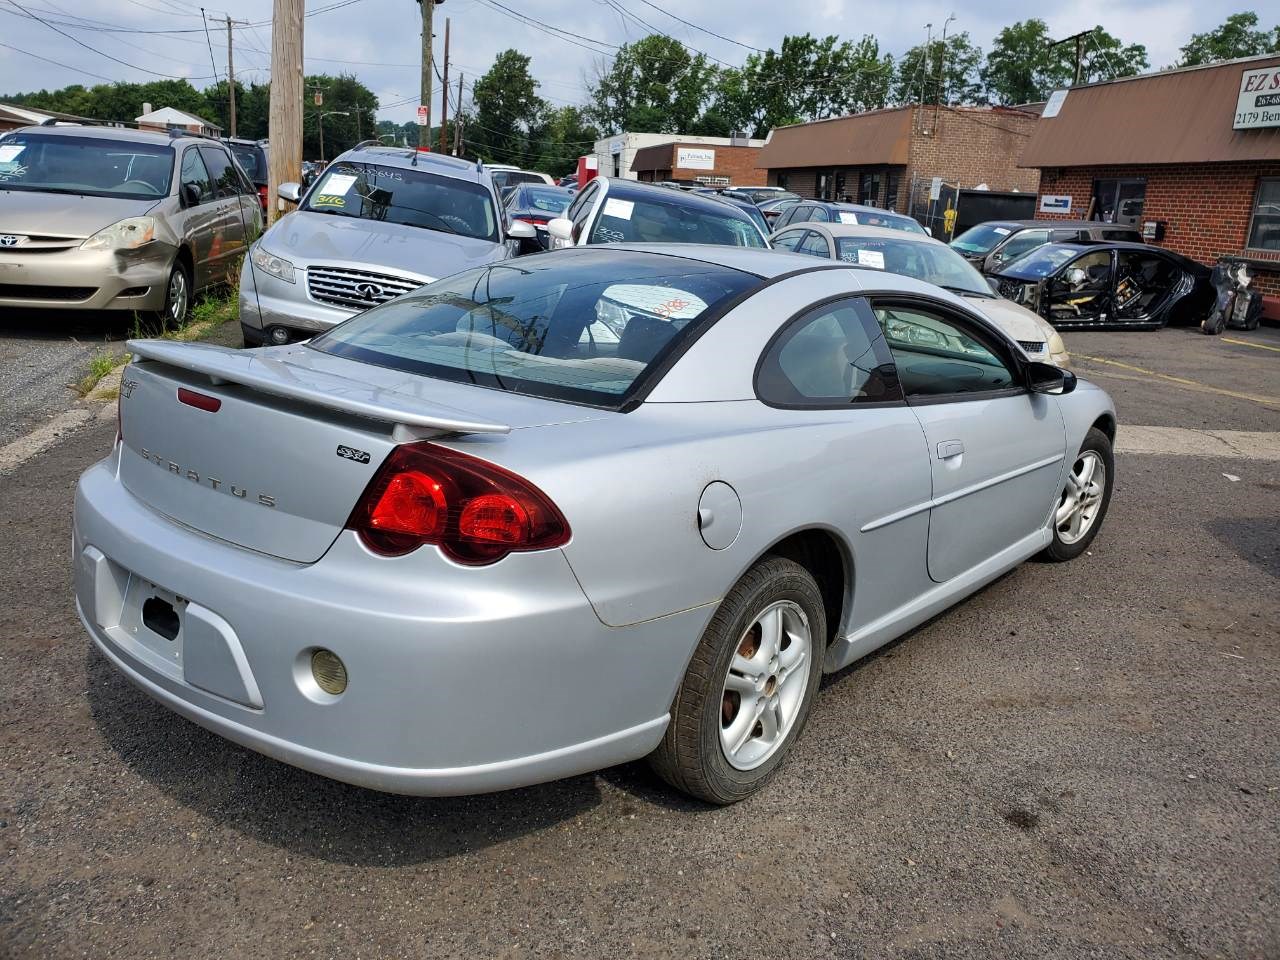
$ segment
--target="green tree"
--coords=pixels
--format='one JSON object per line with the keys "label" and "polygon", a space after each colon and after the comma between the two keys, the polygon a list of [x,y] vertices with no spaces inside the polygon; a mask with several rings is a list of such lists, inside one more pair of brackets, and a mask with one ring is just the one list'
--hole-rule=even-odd
{"label": "green tree", "polygon": [[[1149,69],[1150,65],[1146,48],[1141,44],[1125,44],[1099,25],[1085,38],[1082,61],[1081,82],[1086,83],[1135,75]],[[1063,56],[1074,63],[1074,49],[1069,53],[1065,52],[1068,44],[1055,49],[1064,51]],[[1065,83],[1070,82],[1073,73],[1067,72]]]}
{"label": "green tree", "polygon": [[[351,74],[329,75],[307,75],[304,79],[303,122],[303,156],[309,159],[320,158],[321,124],[323,122],[323,159],[331,159],[364,139],[371,139],[375,137],[378,97]],[[323,91],[323,103],[319,106],[314,105],[313,92],[317,87]]]}
{"label": "green tree", "polygon": [[702,53],[693,55],[677,41],[664,35],[653,34],[619,48],[609,69],[599,71],[591,90],[590,116],[606,134],[624,130],[666,133],[680,133],[689,130],[700,115],[714,88],[717,71]]}
{"label": "green tree", "polygon": [[899,61],[893,87],[893,100],[900,104],[912,103],[979,104],[985,100],[980,79],[981,49],[973,44],[966,31],[946,38],[945,45],[941,38],[910,48]]}
{"label": "green tree", "polygon": [[775,126],[879,108],[887,105],[894,64],[889,54],[881,54],[876,38],[868,35],[857,41],[840,41],[835,35],[819,38],[808,34],[784,36],[780,49],[749,55],[742,68],[721,70],[706,122],[721,122],[735,130],[744,130],[761,137]]}
{"label": "green tree", "polygon": [[473,110],[464,119],[464,132],[469,152],[488,162],[525,164],[532,154],[531,141],[545,109],[545,103],[537,94],[538,83],[529,72],[530,58],[514,49],[508,49],[498,54],[490,70],[476,82],[472,89]]}
{"label": "green tree", "polygon": [[1051,47],[1052,40],[1046,23],[1042,19],[1032,18],[1006,26],[997,35],[981,70],[981,78],[989,102],[1004,105],[1026,103],[1044,100],[1057,87],[1070,80],[1070,71],[1063,75],[1064,62],[1060,52],[1066,47]]}
{"label": "green tree", "polygon": [[1257,28],[1259,20],[1257,13],[1248,11],[1232,14],[1214,30],[1203,33],[1193,34],[1188,43],[1181,48],[1181,65],[1190,66],[1280,51],[1280,26],[1267,30]]}
{"label": "green tree", "polygon": [[528,168],[556,175],[562,175],[576,168],[577,158],[590,152],[595,141],[601,138],[596,127],[587,120],[585,108],[568,105],[545,111],[532,138],[534,146],[531,156],[527,158]]}

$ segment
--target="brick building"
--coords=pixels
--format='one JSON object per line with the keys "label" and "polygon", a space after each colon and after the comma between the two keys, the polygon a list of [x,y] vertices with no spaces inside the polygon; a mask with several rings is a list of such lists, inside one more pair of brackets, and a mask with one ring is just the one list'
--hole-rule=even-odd
{"label": "brick building", "polygon": [[962,107],[909,105],[773,129],[761,153],[759,164],[768,170],[770,184],[782,186],[806,197],[843,200],[890,208],[919,217],[929,202],[930,185],[936,176],[953,189],[983,186],[992,191],[1015,191],[1034,194],[1039,182],[1038,172],[1018,166],[1018,160],[1038,121],[1038,107]]}
{"label": "brick building", "polygon": [[[644,148],[673,142],[677,136],[673,134],[621,132],[595,142],[594,149],[600,175],[635,180],[639,178],[632,167],[636,153]],[[762,147],[765,141],[743,137],[728,138],[724,137],[686,136],[679,139],[681,146],[719,149],[734,146]]]}
{"label": "brick building", "polygon": [[1071,88],[1054,95],[1020,162],[1041,172],[1041,208],[1056,207],[1062,212],[1038,215],[1125,222],[1142,226],[1152,240],[1209,265],[1220,255],[1240,256],[1249,261],[1269,317],[1280,319],[1280,56],[1270,55]]}
{"label": "brick building", "polygon": [[700,183],[717,186],[761,185],[765,183],[767,172],[758,165],[761,146],[709,146],[678,141],[642,147],[636,152],[630,168],[640,181],[647,182],[673,181],[686,184]]}

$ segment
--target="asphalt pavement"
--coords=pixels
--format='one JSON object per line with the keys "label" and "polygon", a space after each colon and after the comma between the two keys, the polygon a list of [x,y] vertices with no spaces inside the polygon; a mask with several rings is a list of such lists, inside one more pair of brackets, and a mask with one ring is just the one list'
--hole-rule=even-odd
{"label": "asphalt pavement", "polygon": [[[1067,334],[1078,371],[1114,392],[1124,431],[1149,426],[1143,453],[1120,453],[1110,517],[1088,554],[1065,566],[1029,563],[877,654],[827,680],[795,756],[760,796],[716,810],[674,795],[639,763],[508,793],[455,800],[386,796],[309,775],[228,743],[159,707],[128,684],[91,648],[76,617],[69,580],[69,505],[77,474],[109,448],[114,426],[98,420],[0,479],[0,957],[531,957],[1280,958],[1280,456],[1280,337],[1275,329],[1211,339],[1192,332]],[[1249,434],[1257,442],[1212,456],[1188,455],[1177,437],[1206,437],[1205,430]],[[494,703],[493,723],[519,723],[518,705]]]}

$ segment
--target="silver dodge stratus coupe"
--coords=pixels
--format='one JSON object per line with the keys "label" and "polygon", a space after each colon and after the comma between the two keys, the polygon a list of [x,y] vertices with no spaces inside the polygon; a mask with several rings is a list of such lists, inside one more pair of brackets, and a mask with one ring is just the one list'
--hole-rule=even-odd
{"label": "silver dodge stratus coupe", "polygon": [[75,501],[74,558],[78,610],[96,646],[132,683],[185,717],[265,754],[327,776],[391,792],[444,795],[517,787],[644,757],[675,787],[717,804],[746,798],[774,773],[803,729],[824,672],[834,672],[944,609],[1033,555],[1061,561],[1081,555],[1103,522],[1112,489],[1115,409],[1105,392],[1056,367],[1036,362],[961,298],[914,279],[791,254],[727,247],[613,245],[537,255],[466,271],[369,310],[307,343],[247,351],[156,341],[133,342],[120,396],[120,436],[109,456],[82,475]]}

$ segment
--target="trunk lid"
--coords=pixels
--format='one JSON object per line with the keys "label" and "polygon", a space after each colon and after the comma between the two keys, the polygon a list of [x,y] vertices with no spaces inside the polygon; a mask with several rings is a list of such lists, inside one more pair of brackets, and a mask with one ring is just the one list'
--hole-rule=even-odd
{"label": "trunk lid", "polygon": [[[398,443],[441,435],[499,437],[510,430],[594,417],[595,411],[557,402],[513,395],[391,371],[297,346],[251,351],[160,341],[133,341],[128,345],[136,358],[123,375],[120,405],[123,441],[120,480],[133,495],[174,521],[218,539],[290,561],[308,563],[320,558],[337,537],[378,466]],[[194,391],[197,396],[181,400],[178,391]]]}

